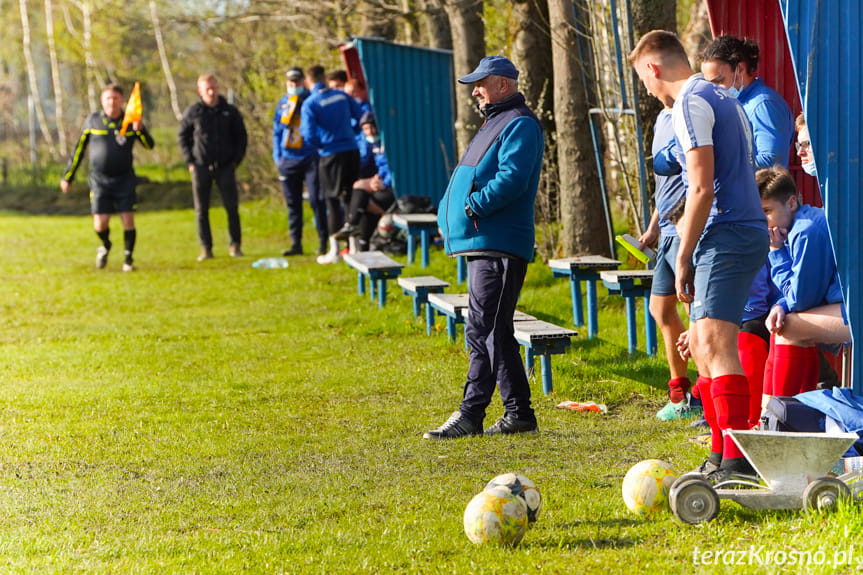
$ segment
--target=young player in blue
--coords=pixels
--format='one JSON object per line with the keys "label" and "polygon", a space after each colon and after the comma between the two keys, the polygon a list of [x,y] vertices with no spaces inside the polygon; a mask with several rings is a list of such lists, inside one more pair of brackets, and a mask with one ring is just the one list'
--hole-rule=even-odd
{"label": "young player in blue", "polygon": [[669,401],[656,415],[658,419],[665,421],[687,417],[693,414],[688,401],[688,393],[692,386],[687,374],[687,362],[677,352],[676,343],[685,327],[678,313],[674,270],[679,243],[679,239],[675,226],[668,218],[669,214],[685,197],[685,187],[681,177],[682,169],[676,156],[681,152],[675,141],[670,108],[665,108],[658,115],[655,123],[652,147],[653,165],[655,176],[655,208],[647,230],[639,239],[642,245],[652,245],[659,239],[649,305],[650,312],[660,328],[670,369],[669,390]]}
{"label": "young player in blue", "polygon": [[770,230],[770,251],[771,279],[781,294],[767,317],[766,326],[775,336],[771,381],[764,379],[764,395],[790,396],[815,389],[819,368],[816,343],[842,343],[850,341],[850,329],[844,320],[843,298],[827,223],[822,209],[799,203],[795,183],[786,170],[777,167],[758,171],[756,176],[763,208]]}
{"label": "young player in blue", "polygon": [[[760,56],[759,46],[750,40],[724,35],[715,39],[700,53],[701,67],[705,79],[724,88],[740,101],[752,126],[756,169],[781,165],[787,168],[795,131],[793,118],[790,108],[781,95],[767,86],[756,74]],[[765,319],[777,296],[770,280],[769,266],[766,262],[751,286],[738,338],[738,354],[750,384],[750,424],[755,425],[760,419],[764,371],[770,348],[770,335],[765,326]]]}
{"label": "young player in blue", "polygon": [[693,74],[685,51],[675,34],[656,29],[644,35],[628,58],[648,92],[661,100],[666,106],[673,105],[672,116],[675,134],[683,154],[683,176],[686,187],[686,205],[683,217],[677,227],[680,243],[676,264],[676,290],[679,301],[690,302],[689,348],[699,372],[699,390],[706,418],[712,429],[712,457],[697,471],[716,485],[738,474],[753,475],[754,471],[725,429],[748,429],[749,385],[737,353],[737,334],[750,285],[763,264],[768,248],[767,230],[754,178],[752,131],[743,109],[728,92],[704,80],[701,74]]}

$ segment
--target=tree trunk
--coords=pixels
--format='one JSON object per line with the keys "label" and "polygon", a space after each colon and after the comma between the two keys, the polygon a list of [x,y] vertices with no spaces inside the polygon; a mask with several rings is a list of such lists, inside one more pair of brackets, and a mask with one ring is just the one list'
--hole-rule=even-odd
{"label": "tree trunk", "polygon": [[160,23],[158,18],[157,7],[155,0],[150,0],[149,5],[150,13],[158,48],[161,64],[167,85],[169,89],[172,109],[178,122],[182,117],[182,111],[179,105],[176,85],[173,78],[163,39]]}
{"label": "tree trunk", "polygon": [[423,11],[424,32],[427,40],[426,43],[429,47],[439,49],[452,50],[453,46],[452,38],[449,21],[446,14],[438,0],[420,0],[420,6]]}
{"label": "tree trunk", "polygon": [[705,0],[686,0],[691,3],[690,12],[690,19],[680,37],[691,63],[694,69],[696,65],[697,56],[701,51],[713,38],[709,20],[707,5]]}
{"label": "tree trunk", "polygon": [[30,26],[26,0],[19,0],[19,4],[22,29],[22,40],[23,50],[27,72],[30,92],[33,99],[36,115],[43,138],[48,145],[52,157],[55,157],[57,153],[55,148],[54,139],[49,127],[39,91],[37,75],[31,49]]}
{"label": "tree trunk", "polygon": [[513,0],[510,27],[512,39],[512,60],[520,71],[519,89],[525,97],[528,106],[537,114],[547,134],[554,132],[553,107],[553,72],[551,44],[549,40],[548,15],[548,3],[532,0]]}
{"label": "tree trunk", "polygon": [[84,0],[80,6],[82,14],[83,27],[83,46],[85,57],[87,84],[88,102],[91,110],[95,110],[99,109],[99,98],[94,87],[94,82],[98,82],[98,75],[96,71],[95,61],[92,52],[92,34],[90,6],[88,0]]}
{"label": "tree trunk", "polygon": [[64,104],[64,95],[56,49],[54,31],[53,11],[52,0],[44,0],[47,42],[49,54],[55,105],[55,121],[57,129],[59,153],[64,157],[68,154],[63,110]]}
{"label": "tree trunk", "polygon": [[554,105],[557,134],[557,154],[560,186],[561,238],[562,252],[564,256],[590,254],[610,256],[610,243],[603,206],[603,200],[590,132],[589,105],[580,66],[590,66],[590,57],[578,62],[578,53],[574,5],[571,0],[548,0],[554,80]]}
{"label": "tree trunk", "polygon": [[[482,0],[445,0],[444,5],[449,20],[453,44],[454,75],[456,79],[471,73],[485,55],[484,36],[484,25],[482,17]],[[456,84],[456,118],[455,125],[459,156],[463,153],[481,124],[481,118],[477,111],[471,94],[473,86]]]}

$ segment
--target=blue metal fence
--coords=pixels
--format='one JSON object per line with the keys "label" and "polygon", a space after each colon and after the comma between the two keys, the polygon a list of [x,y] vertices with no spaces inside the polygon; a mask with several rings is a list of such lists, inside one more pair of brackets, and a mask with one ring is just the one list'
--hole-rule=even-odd
{"label": "blue metal fence", "polygon": [[397,196],[418,195],[430,197],[436,207],[444,193],[451,173],[458,159],[455,155],[454,112],[454,78],[452,52],[392,43],[380,38],[353,38],[359,56],[368,89],[370,102],[375,113],[382,140],[393,175],[393,186]]}
{"label": "blue metal fence", "polygon": [[863,395],[863,344],[855,338],[863,324],[863,305],[856,293],[863,283],[860,242],[863,186],[860,146],[863,123],[861,116],[863,85],[861,66],[863,59],[863,39],[860,0],[778,0],[782,12],[817,169],[821,189],[854,340],[852,364],[852,385],[855,393]]}

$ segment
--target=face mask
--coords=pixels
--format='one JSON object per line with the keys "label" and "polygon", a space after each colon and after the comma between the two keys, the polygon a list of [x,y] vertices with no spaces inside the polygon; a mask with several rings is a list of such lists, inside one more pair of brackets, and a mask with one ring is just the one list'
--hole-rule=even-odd
{"label": "face mask", "polygon": [[366,136],[365,138],[367,142],[371,144],[375,144],[380,142],[380,138],[379,134],[374,136]]}
{"label": "face mask", "polygon": [[808,163],[802,164],[802,168],[805,173],[813,177],[817,177],[817,173],[815,163],[814,161]]}
{"label": "face mask", "polygon": [[301,92],[301,88],[299,87],[292,87],[287,89],[287,92],[288,96],[293,96],[297,95]]}
{"label": "face mask", "polygon": [[734,74],[734,75],[731,87],[728,88],[728,92],[730,93],[732,97],[736,99],[739,97],[740,91],[739,89],[735,87],[737,75],[736,68]]}

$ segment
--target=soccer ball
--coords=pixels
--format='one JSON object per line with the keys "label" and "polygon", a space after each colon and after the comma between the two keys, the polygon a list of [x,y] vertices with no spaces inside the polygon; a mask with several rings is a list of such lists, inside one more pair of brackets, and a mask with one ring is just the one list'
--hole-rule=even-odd
{"label": "soccer ball", "polygon": [[396,229],[396,227],[393,221],[393,217],[391,214],[387,213],[381,216],[378,222],[377,228],[379,233],[382,238],[388,238],[393,234]]}
{"label": "soccer ball", "polygon": [[508,473],[498,476],[491,480],[485,487],[486,490],[499,486],[506,487],[512,494],[517,496],[525,502],[527,510],[528,521],[532,523],[537,520],[542,506],[542,500],[540,492],[535,484],[529,479],[522,475],[514,473]]}
{"label": "soccer ball", "polygon": [[639,462],[626,473],[622,487],[622,493],[625,504],[632,513],[642,516],[649,515],[659,510],[668,508],[668,492],[677,478],[677,473],[670,465],[660,460],[651,459]]}
{"label": "soccer ball", "polygon": [[475,496],[466,507],[463,520],[465,533],[472,542],[477,544],[488,543],[495,543],[508,546],[515,546],[523,539],[527,526],[527,509],[523,500],[513,494],[504,487],[500,486],[484,490]]}

